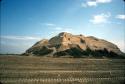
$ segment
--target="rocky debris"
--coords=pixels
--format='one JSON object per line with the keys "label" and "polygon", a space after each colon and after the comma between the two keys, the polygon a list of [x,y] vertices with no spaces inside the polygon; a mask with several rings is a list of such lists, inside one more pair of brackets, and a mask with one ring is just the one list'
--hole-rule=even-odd
{"label": "rocky debris", "polygon": [[45,39],[44,39],[40,41],[35,44],[24,53],[24,54],[28,55],[32,55],[47,56],[59,57],[63,56],[80,57],[92,56],[99,57],[104,57],[102,56],[111,57],[117,57],[115,58],[122,56],[123,53],[120,50],[116,45],[112,43],[102,39],[98,39],[98,38],[92,36],[86,37],[83,35],[73,35],[69,33],[65,32],[63,32],[54,37],[49,40]]}

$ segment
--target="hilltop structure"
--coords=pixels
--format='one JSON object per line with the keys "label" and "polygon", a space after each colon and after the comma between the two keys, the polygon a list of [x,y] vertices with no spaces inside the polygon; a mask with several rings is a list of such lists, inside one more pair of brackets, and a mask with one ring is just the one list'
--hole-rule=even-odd
{"label": "hilltop structure", "polygon": [[115,57],[117,58],[122,57],[123,54],[118,47],[114,44],[105,40],[96,38],[97,37],[89,36],[87,37],[83,35],[72,35],[71,33],[63,32],[61,34],[60,32],[57,36],[50,38],[52,39],[46,40],[48,39],[44,39],[40,41],[35,44],[25,52],[25,55],[32,55],[45,56],[60,57],[64,56],[73,57],[86,57],[90,56],[95,57]]}

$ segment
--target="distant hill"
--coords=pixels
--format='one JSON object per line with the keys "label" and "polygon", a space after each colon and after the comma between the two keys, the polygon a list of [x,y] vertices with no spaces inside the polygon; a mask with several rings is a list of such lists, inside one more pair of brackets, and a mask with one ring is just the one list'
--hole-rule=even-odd
{"label": "distant hill", "polygon": [[27,50],[26,51],[24,54],[25,55],[47,56],[58,57],[77,57],[75,58],[80,57],[100,57],[98,58],[102,57],[117,58],[122,58],[124,57],[123,54],[118,47],[114,44],[105,40],[96,38],[97,37],[89,36],[87,37],[83,35],[72,35],[71,33],[63,32],[61,34],[60,32],[57,36],[53,37],[50,39],[49,40],[45,39],[42,40],[33,45],[32,47]]}

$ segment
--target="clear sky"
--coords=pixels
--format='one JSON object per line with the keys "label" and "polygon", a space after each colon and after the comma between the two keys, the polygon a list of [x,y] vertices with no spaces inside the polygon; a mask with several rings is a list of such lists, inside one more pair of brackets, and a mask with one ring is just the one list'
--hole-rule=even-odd
{"label": "clear sky", "polygon": [[0,53],[22,53],[36,42],[44,38],[51,38],[51,37],[56,35],[61,32],[69,32],[75,34],[82,34],[86,36],[94,36],[103,39],[107,40],[116,44],[121,50],[125,52],[125,38],[124,40],[125,34],[125,2],[122,0],[3,0],[0,2],[1,4],[1,26],[0,31],[1,29],[0,42]]}

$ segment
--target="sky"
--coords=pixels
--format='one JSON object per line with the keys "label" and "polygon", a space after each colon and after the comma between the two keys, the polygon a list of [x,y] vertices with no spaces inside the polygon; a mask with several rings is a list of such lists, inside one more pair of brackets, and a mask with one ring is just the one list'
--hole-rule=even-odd
{"label": "sky", "polygon": [[48,39],[56,35],[61,32],[68,32],[74,34],[82,34],[86,36],[94,36],[101,39],[104,39],[111,42],[115,44],[119,47],[121,51],[125,52],[125,38],[124,40],[125,34],[125,2],[122,0],[1,0],[0,4],[1,8],[0,14],[1,18],[0,35],[0,53],[12,53],[19,54],[24,52],[33,45],[33,44],[42,39]]}

